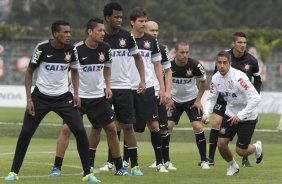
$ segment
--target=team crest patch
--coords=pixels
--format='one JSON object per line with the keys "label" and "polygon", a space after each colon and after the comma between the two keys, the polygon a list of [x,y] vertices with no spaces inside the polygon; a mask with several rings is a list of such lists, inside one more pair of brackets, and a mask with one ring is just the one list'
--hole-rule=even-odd
{"label": "team crest patch", "polygon": [[121,38],[120,40],[119,38],[119,46],[121,47],[125,47],[126,45],[126,39],[125,38]]}
{"label": "team crest patch", "polygon": [[250,69],[250,65],[249,64],[245,64],[244,66],[244,70],[247,71],[251,70]]}
{"label": "team crest patch", "polygon": [[229,89],[233,89],[234,87],[234,83],[231,79],[229,82],[228,80],[228,87]]}
{"label": "team crest patch", "polygon": [[148,41],[144,41],[144,48],[149,49],[150,49],[151,45],[152,44]]}
{"label": "team crest patch", "polygon": [[101,52],[100,54],[99,52],[99,60],[100,62],[104,62],[105,60],[105,53]]}
{"label": "team crest patch", "polygon": [[65,59],[64,57],[65,62],[69,63],[71,60],[72,53],[68,52],[65,53]]}
{"label": "team crest patch", "polygon": [[226,133],[226,129],[227,128],[223,127],[220,129],[220,134],[225,134]]}
{"label": "team crest patch", "polygon": [[192,75],[192,72],[189,68],[186,72],[186,76],[189,77],[193,76]]}

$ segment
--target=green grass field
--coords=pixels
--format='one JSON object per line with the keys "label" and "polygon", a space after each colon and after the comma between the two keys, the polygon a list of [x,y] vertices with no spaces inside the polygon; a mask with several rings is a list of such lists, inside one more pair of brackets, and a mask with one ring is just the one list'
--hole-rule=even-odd
{"label": "green grass field", "polygon": [[[264,151],[264,159],[261,164],[255,164],[253,155],[249,158],[254,167],[250,168],[241,168],[240,173],[236,176],[229,177],[225,176],[228,165],[217,152],[216,155],[215,166],[208,170],[202,170],[197,164],[199,160],[199,154],[195,142],[195,138],[192,131],[188,130],[175,130],[172,139],[170,150],[171,159],[177,168],[177,171],[171,171],[168,173],[157,173],[155,170],[147,167],[154,161],[153,150],[150,141],[150,136],[148,132],[137,134],[139,157],[139,164],[145,175],[141,177],[122,177],[114,176],[112,172],[97,172],[96,175],[103,183],[116,184],[129,183],[140,184],[148,183],[161,184],[173,182],[180,184],[188,183],[203,184],[201,183],[218,184],[224,183],[233,184],[257,184],[277,184],[282,182],[282,169],[281,164],[282,144],[282,134],[275,132],[254,132],[253,141],[262,140]],[[34,184],[57,184],[81,183],[81,166],[76,147],[74,138],[72,138],[64,160],[63,173],[62,177],[58,178],[49,178],[48,175],[52,166],[55,154],[56,142],[56,138],[59,133],[61,121],[57,115],[50,113],[41,124],[32,140],[19,175],[20,180],[15,183]],[[12,183],[3,180],[3,177],[7,175],[10,169],[17,139],[21,126],[12,122],[22,122],[24,109],[0,109],[0,122],[9,122],[6,124],[0,124],[0,184]],[[270,114],[272,115],[261,114],[259,117],[260,121],[256,127],[260,129],[270,129],[275,130],[279,119],[279,115]],[[105,140],[105,135],[103,134],[101,142],[97,152],[97,156],[95,166],[96,171],[106,161],[107,155],[107,148]],[[186,116],[182,116],[179,127],[191,127],[187,120]],[[241,158],[234,154],[235,158],[240,165]],[[235,154],[235,146],[233,141],[231,145],[232,150]],[[206,136],[208,140],[209,131],[206,130]],[[54,123],[58,126],[50,126],[49,123]]]}

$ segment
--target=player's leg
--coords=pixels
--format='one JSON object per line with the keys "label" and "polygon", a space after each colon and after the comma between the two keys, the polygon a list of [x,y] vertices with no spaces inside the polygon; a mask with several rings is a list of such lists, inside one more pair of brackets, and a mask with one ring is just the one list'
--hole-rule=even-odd
{"label": "player's leg", "polygon": [[232,139],[236,133],[236,129],[234,126],[230,126],[230,123],[226,121],[230,118],[228,116],[224,115],[220,129],[218,141],[217,145],[220,154],[225,161],[229,163],[229,167],[227,171],[226,175],[234,175],[238,173],[239,173],[239,167],[235,160],[234,161],[233,155],[228,145],[229,145],[230,139]]}
{"label": "player's leg", "polygon": [[89,142],[89,147],[90,163],[90,167],[94,168],[94,165],[95,161],[94,163],[95,160],[97,147],[100,141],[101,134],[101,130],[103,129],[99,128],[93,128],[93,126],[90,130],[88,138]]}
{"label": "player's leg", "polygon": [[255,127],[257,122],[257,120],[248,120],[250,121],[239,122],[239,123],[237,126],[237,132],[238,138],[236,146],[236,151],[239,156],[245,157],[254,153],[255,153],[256,163],[260,163],[262,159],[263,155],[262,150],[262,145],[261,141],[258,141],[254,144],[250,144],[252,136],[254,132]]}
{"label": "player's leg", "polygon": [[214,120],[214,121],[211,126],[211,128],[209,140],[209,154],[208,159],[209,165],[214,165],[214,159],[217,146],[218,136],[219,131],[222,120],[222,116],[215,113],[213,114]]}
{"label": "player's leg", "polygon": [[56,154],[54,162],[54,165],[49,176],[54,177],[60,176],[61,174],[61,169],[65,153],[66,150],[69,144],[69,139],[71,132],[67,124],[65,123],[63,123],[60,134],[57,140]]}
{"label": "player's leg", "polygon": [[39,124],[44,117],[49,111],[49,106],[45,104],[49,102],[39,98],[35,95],[32,95],[32,98],[35,109],[35,116],[31,116],[28,112],[25,112],[22,129],[21,130],[17,143],[14,157],[12,165],[10,172],[7,177],[3,178],[6,180],[17,180],[19,179],[17,175],[19,172],[23,162],[26,153],[31,139],[37,128]]}

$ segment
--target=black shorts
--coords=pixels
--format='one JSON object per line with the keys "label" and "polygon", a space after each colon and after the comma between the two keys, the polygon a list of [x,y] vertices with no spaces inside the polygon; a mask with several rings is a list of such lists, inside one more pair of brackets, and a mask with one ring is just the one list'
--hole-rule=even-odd
{"label": "black shorts", "polygon": [[242,149],[247,149],[249,144],[250,144],[252,136],[254,132],[257,121],[257,119],[255,120],[241,121],[236,125],[233,124],[231,127],[230,123],[226,121],[231,118],[230,117],[224,114],[220,129],[219,133],[219,137],[224,138],[230,138],[231,141],[237,133],[238,138],[237,141],[236,146]]}
{"label": "black shorts", "polygon": [[34,90],[31,95],[34,104],[35,112],[35,116],[32,116],[27,113],[25,115],[24,123],[24,127],[28,129],[28,128],[32,129],[29,131],[35,131],[35,130],[43,118],[51,111],[53,111],[60,116],[63,120],[63,121],[67,123],[70,128],[72,132],[79,130],[84,129],[84,126],[79,112],[78,109],[73,107],[73,96],[71,92],[68,92],[64,94],[57,96],[49,96],[42,93],[41,93],[37,87],[35,87]]}
{"label": "black shorts", "polygon": [[127,124],[133,124],[133,99],[132,90],[130,89],[112,89],[113,96],[111,100],[109,101],[112,106],[113,104],[114,109],[117,119],[120,123]]}
{"label": "black shorts", "polygon": [[114,112],[111,107],[111,106],[105,98],[106,97],[103,97],[99,98],[81,98],[81,107],[79,108],[81,115],[82,115],[86,114],[93,127],[96,129],[103,128],[115,120],[116,120],[116,117]]}
{"label": "black shorts", "polygon": [[226,108],[227,103],[224,99],[222,95],[218,95],[217,101],[213,109],[213,113],[214,113],[222,117],[224,116]]}
{"label": "black shorts", "polygon": [[169,120],[174,121],[176,125],[177,125],[182,114],[185,111],[191,123],[192,122],[197,121],[201,121],[202,119],[203,114],[202,111],[199,115],[197,108],[194,108],[190,109],[190,108],[194,103],[196,99],[186,102],[180,103],[178,103],[174,101],[175,108],[174,108],[170,117],[168,117]]}
{"label": "black shorts", "polygon": [[155,92],[154,87],[150,87],[152,88],[147,88],[144,94],[137,94],[135,90],[132,91],[134,96],[134,114],[135,120],[134,127],[136,132],[144,132],[146,125],[147,122],[158,120],[158,115],[157,100],[155,96]]}

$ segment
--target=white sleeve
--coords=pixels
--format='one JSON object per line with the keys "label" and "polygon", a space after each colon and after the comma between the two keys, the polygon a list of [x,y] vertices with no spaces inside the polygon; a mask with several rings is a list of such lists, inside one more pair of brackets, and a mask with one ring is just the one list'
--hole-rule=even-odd
{"label": "white sleeve", "polygon": [[214,82],[215,82],[215,78],[213,76],[210,83],[210,87],[207,101],[206,106],[206,110],[205,115],[210,116],[212,114],[214,105],[216,104],[217,99],[218,95],[218,91]]}
{"label": "white sleeve", "polygon": [[249,117],[252,112],[257,108],[261,100],[261,98],[260,96],[252,84],[247,77],[246,75],[242,76],[238,79],[237,84],[240,91],[244,92],[247,98],[247,106],[237,113],[238,118],[241,120],[243,120]]}

